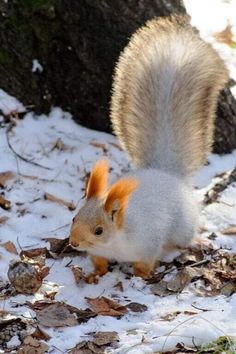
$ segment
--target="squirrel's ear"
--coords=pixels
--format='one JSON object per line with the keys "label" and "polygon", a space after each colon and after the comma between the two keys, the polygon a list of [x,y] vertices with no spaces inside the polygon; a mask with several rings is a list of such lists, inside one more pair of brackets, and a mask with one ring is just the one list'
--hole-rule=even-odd
{"label": "squirrel's ear", "polygon": [[104,206],[104,209],[113,219],[114,217],[118,228],[122,226],[126,208],[130,197],[131,195],[138,186],[138,182],[135,178],[129,177],[125,178],[122,178],[112,185],[108,192],[107,198],[106,198]]}
{"label": "squirrel's ear", "polygon": [[106,160],[101,160],[96,163],[91,172],[89,180],[87,186],[86,194],[86,198],[89,199],[93,197],[102,198],[104,195],[107,189],[108,177],[108,172],[109,168],[108,163]]}

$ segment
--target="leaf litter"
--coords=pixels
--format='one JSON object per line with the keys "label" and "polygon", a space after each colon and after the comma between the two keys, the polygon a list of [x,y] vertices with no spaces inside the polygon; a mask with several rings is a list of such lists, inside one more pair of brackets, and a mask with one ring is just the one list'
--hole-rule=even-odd
{"label": "leaf litter", "polygon": [[[178,309],[178,303],[171,309],[171,302],[168,302],[168,295],[185,295],[187,288],[195,299],[219,295],[230,296],[235,292],[235,265],[232,253],[223,251],[214,246],[201,246],[184,251],[171,262],[161,262],[165,270],[158,273],[148,282],[144,282],[135,277],[124,275],[119,269],[120,265],[112,266],[112,270],[105,277],[100,279],[98,285],[88,285],[83,281],[84,273],[88,271],[88,258],[81,252],[75,252],[68,244],[69,228],[73,214],[67,204],[61,204],[56,201],[46,203],[42,198],[42,194],[30,195],[29,202],[21,196],[18,200],[13,197],[15,188],[20,188],[12,177],[11,190],[6,191],[6,200],[12,200],[12,208],[7,212],[7,219],[0,226],[7,227],[14,216],[14,206],[24,205],[25,213],[21,215],[27,223],[27,213],[31,213],[31,217],[45,215],[36,225],[48,225],[37,230],[37,238],[31,237],[33,223],[27,229],[27,242],[23,242],[24,246],[19,255],[19,261],[28,264],[26,274],[33,265],[42,268],[48,266],[48,274],[46,278],[41,276],[41,285],[35,294],[34,302],[20,303],[17,297],[13,305],[7,302],[7,306],[18,311],[22,308],[34,312],[32,319],[35,327],[42,326],[46,333],[30,334],[38,342],[50,340],[50,345],[57,345],[57,338],[62,338],[58,347],[67,345],[67,349],[74,347],[74,353],[93,353],[104,352],[113,342],[107,342],[97,341],[92,338],[79,344],[76,349],[76,343],[82,340],[83,336],[71,336],[72,345],[65,344],[61,334],[64,329],[77,328],[79,333],[84,333],[86,327],[91,332],[98,328],[111,329],[118,337],[120,331],[127,332],[131,322],[135,318],[143,329],[145,321],[154,321],[158,331],[162,333],[163,325],[176,321],[181,321],[182,316],[197,318],[199,312],[190,311],[189,307]],[[91,159],[91,166],[84,162],[83,169],[79,165],[74,178],[68,173],[65,178],[73,185],[87,177],[94,160],[105,153],[104,148],[108,149],[109,157],[115,166],[115,162],[119,149],[111,144],[109,135],[109,141],[101,139],[105,146],[93,146],[93,150],[97,153]],[[21,177],[20,183],[26,183],[31,189],[44,188],[46,183],[54,185],[54,175],[44,169],[42,177],[38,172],[33,173],[36,177],[32,179]],[[57,195],[62,201],[73,200],[78,187],[75,187],[72,194],[61,193],[60,188],[52,189],[52,196]],[[36,350],[40,353],[46,350],[31,339],[27,339],[24,350]],[[10,284],[4,280],[0,285],[0,291],[7,300],[7,291],[9,296],[13,295]],[[56,154],[58,159],[62,153],[64,157],[67,151],[59,141],[51,152]],[[16,238],[12,238],[6,227],[6,235],[8,239],[0,239],[1,243],[10,242],[17,244]],[[51,167],[50,158],[50,150],[53,144],[51,140],[48,145],[48,156],[42,163]],[[52,329],[57,333],[57,337],[48,338],[47,330],[51,334]],[[37,209],[37,203],[43,207],[44,203],[49,206],[42,211]],[[11,248],[7,259],[16,258]],[[201,307],[206,307],[206,312],[212,311],[210,306],[200,303]],[[155,286],[158,297],[152,294],[150,289]],[[67,165],[68,169],[73,176],[73,165]],[[73,143],[63,138],[66,147]],[[218,228],[227,231],[227,223]],[[73,269],[75,275],[76,287],[71,274]],[[121,162],[121,170],[129,169]],[[139,332],[135,329],[132,336],[137,337]],[[110,157],[113,147],[115,151],[114,158]],[[116,166],[112,174],[119,175]],[[79,187],[82,196],[84,182]],[[57,286],[56,291],[51,284],[52,280]],[[70,150],[71,155],[76,149],[72,146]],[[19,233],[25,234],[24,229],[19,229]],[[231,219],[228,225],[235,226]],[[208,234],[209,224],[204,231]],[[235,237],[232,229],[229,235]],[[91,309],[86,309],[86,299],[88,305]],[[195,285],[201,281],[201,287]],[[119,345],[115,339],[114,346]],[[9,186],[6,180],[4,187]],[[37,280],[38,274],[33,272]],[[75,304],[78,308],[68,304]],[[27,281],[21,281],[21,285]],[[115,321],[119,321],[117,327]],[[55,214],[56,218],[51,221]],[[40,298],[44,300],[35,301]],[[115,297],[116,301],[110,299]],[[163,306],[161,300],[165,301]],[[58,219],[59,223],[54,222]],[[217,241],[218,236],[213,242]]]}

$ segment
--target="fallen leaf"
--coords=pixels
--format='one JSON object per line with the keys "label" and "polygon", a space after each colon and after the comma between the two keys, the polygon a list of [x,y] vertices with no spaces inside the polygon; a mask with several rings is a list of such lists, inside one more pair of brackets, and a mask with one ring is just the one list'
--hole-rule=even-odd
{"label": "fallen leaf", "polygon": [[0,224],[4,224],[9,218],[8,216],[4,216],[0,217]]}
{"label": "fallen leaf", "polygon": [[234,283],[229,283],[227,284],[220,289],[220,294],[223,295],[227,296],[228,297],[235,293],[236,293],[236,284]]}
{"label": "fallen leaf", "polygon": [[93,142],[90,142],[90,146],[91,145],[97,148],[101,148],[105,154],[106,152],[107,154],[108,149],[106,145],[106,144],[99,142],[95,141],[91,141]]}
{"label": "fallen leaf", "polygon": [[63,254],[62,253],[64,249],[65,251],[69,244],[69,237],[64,239],[59,239],[51,237],[47,238],[43,238],[42,240],[48,242],[49,242],[50,246],[50,251],[58,255],[61,254]]}
{"label": "fallen leaf", "polygon": [[184,289],[186,285],[190,283],[190,281],[194,278],[198,278],[202,276],[202,273],[200,269],[196,269],[189,266],[187,266],[182,270],[180,270],[172,280],[167,283],[167,289],[173,292],[180,292]]}
{"label": "fallen leaf", "polygon": [[155,295],[157,295],[163,297],[171,294],[171,292],[167,287],[167,285],[168,283],[162,279],[159,283],[154,284],[151,288],[151,292]]}
{"label": "fallen leaf", "polygon": [[97,332],[94,336],[92,340],[88,341],[84,341],[76,345],[76,347],[69,351],[69,354],[104,354],[107,346],[109,346],[118,341],[119,339],[117,332]]}
{"label": "fallen leaf", "polygon": [[93,348],[91,348],[91,344],[93,343],[84,341],[76,345],[76,347],[72,349],[67,353],[70,354],[103,354],[104,352],[101,348],[97,347],[97,349],[93,344]]}
{"label": "fallen leaf", "polygon": [[87,302],[91,305],[93,311],[99,315],[108,316],[115,316],[115,317],[124,315],[128,312],[127,308],[125,306],[121,305],[114,301],[105,297],[92,298],[86,297]]}
{"label": "fallen leaf", "polygon": [[28,336],[24,338],[23,343],[24,343],[19,349],[18,353],[21,354],[33,354],[31,353],[38,354],[42,354],[46,353],[47,350],[48,352],[49,346],[42,342],[40,342],[36,339],[31,336]]}
{"label": "fallen leaf", "polygon": [[194,315],[198,314],[198,312],[188,311],[176,311],[171,313],[170,313],[160,317],[161,320],[167,321],[171,321],[179,315],[182,314],[191,316]]}
{"label": "fallen leaf", "polygon": [[0,207],[5,210],[9,210],[11,207],[11,202],[3,197],[3,196],[0,195]]}
{"label": "fallen leaf", "polygon": [[76,207],[73,202],[69,202],[55,196],[49,193],[45,192],[44,197],[46,200],[57,203],[66,207],[70,210],[72,211],[76,209]]}
{"label": "fallen leaf", "polygon": [[97,346],[97,345],[90,341],[88,341],[87,344],[88,349],[92,352],[90,353],[97,354],[105,354],[104,347]]}
{"label": "fallen leaf", "polygon": [[230,24],[228,24],[224,30],[220,32],[216,32],[214,35],[216,39],[220,42],[230,45],[235,44],[236,46],[236,44],[233,40],[232,25]]}
{"label": "fallen leaf", "polygon": [[235,235],[236,237],[236,226],[234,225],[235,226],[231,226],[221,231],[222,234],[227,235]]}
{"label": "fallen leaf", "polygon": [[85,276],[82,270],[83,269],[78,266],[75,265],[70,267],[73,273],[76,283],[77,284],[79,284],[81,280],[81,279],[85,279]]}
{"label": "fallen leaf", "polygon": [[177,257],[176,256],[175,262],[177,262],[181,264],[181,265],[185,264],[187,265],[198,262],[204,259],[204,255],[201,249],[189,249],[183,252]]}
{"label": "fallen leaf", "polygon": [[46,310],[49,306],[54,305],[56,306],[54,307],[59,307],[61,306],[67,309],[73,316],[75,313],[77,320],[77,324],[79,323],[83,323],[87,322],[90,318],[98,316],[97,315],[97,314],[89,309],[83,310],[81,310],[77,308],[70,305],[63,303],[65,302],[51,301],[37,301],[33,303],[27,302],[28,306],[35,311],[37,311]]}
{"label": "fallen leaf", "polygon": [[94,341],[92,342],[98,346],[107,345],[108,345],[113,343],[119,341],[118,333],[114,331],[112,332],[97,332],[94,336],[92,341]]}
{"label": "fallen leaf", "polygon": [[62,151],[64,151],[68,149],[66,145],[64,143],[61,138],[58,138],[55,143],[54,143],[52,148],[51,151],[53,151],[55,149]]}
{"label": "fallen leaf", "polygon": [[1,243],[0,246],[2,247],[9,252],[14,254],[18,254],[17,250],[13,242],[9,241],[8,241],[4,243]]}
{"label": "fallen leaf", "polygon": [[22,261],[16,261],[14,260],[10,262],[8,273],[8,277],[11,283],[18,292],[24,294],[33,294],[38,291],[42,284],[43,279],[48,275],[49,271],[49,267],[41,267],[39,264]]}
{"label": "fallen leaf", "polygon": [[0,187],[5,187],[7,181],[14,178],[15,174],[14,173],[10,171],[5,171],[7,172],[1,172],[0,175]]}
{"label": "fallen leaf", "polygon": [[148,308],[145,304],[141,304],[136,302],[132,302],[128,304],[127,303],[126,307],[133,312],[140,312],[140,313],[144,312],[148,310]]}
{"label": "fallen leaf", "polygon": [[164,321],[171,321],[178,316],[181,312],[180,311],[176,311],[162,316],[159,318]]}
{"label": "fallen leaf", "polygon": [[38,326],[37,326],[34,332],[31,334],[33,338],[35,338],[39,340],[42,340],[46,341],[50,339],[51,337],[44,331]]}
{"label": "fallen leaf", "polygon": [[49,305],[43,309],[40,310],[36,310],[36,317],[40,324],[46,327],[59,327],[70,326],[74,326],[78,324],[77,318],[75,314],[70,312],[66,306],[64,304],[60,303],[54,303]]}
{"label": "fallen leaf", "polygon": [[43,248],[37,248],[26,250],[22,250],[20,254],[21,259],[22,258],[24,257],[34,259],[40,257],[45,257],[50,256],[50,255],[46,247],[41,247]]}
{"label": "fallen leaf", "polygon": [[123,285],[121,281],[120,281],[114,285],[114,289],[115,288],[120,291],[123,292],[124,290]]}

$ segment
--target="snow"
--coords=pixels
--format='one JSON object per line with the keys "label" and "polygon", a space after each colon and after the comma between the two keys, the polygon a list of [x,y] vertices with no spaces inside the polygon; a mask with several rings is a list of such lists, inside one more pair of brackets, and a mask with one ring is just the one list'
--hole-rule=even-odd
{"label": "snow", "polygon": [[22,113],[20,112],[25,112],[26,110],[22,103],[21,103],[14,97],[6,93],[4,90],[0,89],[0,114],[1,112],[6,115],[7,115],[13,112],[17,112]]}
{"label": "snow", "polygon": [[[236,336],[236,294],[230,298],[219,296],[211,298],[199,298],[188,288],[178,296],[174,295],[161,298],[152,294],[149,286],[137,276],[127,280],[123,270],[127,270],[127,265],[119,265],[101,279],[98,284],[89,285],[82,282],[76,286],[71,270],[66,264],[79,265],[88,274],[92,269],[92,264],[88,257],[79,256],[74,258],[66,257],[56,261],[48,259],[46,264],[52,268],[41,289],[33,296],[18,295],[4,302],[4,309],[29,318],[34,317],[34,312],[24,306],[26,299],[32,301],[42,299],[44,293],[50,289],[57,290],[56,300],[84,309],[88,307],[85,297],[105,296],[118,301],[124,305],[132,301],[148,305],[148,311],[141,313],[128,313],[120,319],[104,316],[99,316],[77,326],[60,329],[46,328],[47,333],[52,337],[49,343],[50,347],[60,348],[65,353],[79,342],[88,337],[88,333],[99,331],[118,331],[120,338],[119,348],[113,349],[112,353],[150,353],[173,348],[179,341],[191,346],[193,336],[196,346],[205,343],[223,334]],[[103,149],[89,145],[92,140],[107,146],[107,156],[113,169],[112,174],[113,178],[130,166],[125,154],[111,143],[117,143],[116,138],[108,134],[92,131],[75,124],[69,114],[55,107],[48,116],[37,116],[32,113],[27,113],[23,120],[18,120],[16,126],[10,135],[11,144],[21,155],[50,169],[35,166],[15,158],[6,141],[6,128],[0,129],[0,172],[10,170],[17,174],[17,179],[8,182],[5,197],[12,202],[12,211],[1,211],[1,216],[5,215],[10,217],[0,230],[0,243],[11,240],[20,252],[19,245],[24,249],[49,245],[41,239],[50,237],[65,238],[69,233],[69,226],[75,213],[62,206],[42,199],[46,191],[80,206],[84,183],[81,179],[91,168],[94,162],[104,156]],[[220,231],[236,221],[236,187],[232,186],[223,193],[222,200],[231,203],[233,207],[220,203],[211,204],[203,209],[201,218],[202,222],[207,228],[206,237],[212,231],[218,232],[219,238],[215,241],[218,246],[236,248],[234,237],[220,235]],[[209,165],[203,168],[197,179],[201,187],[197,191],[201,199],[202,191],[206,190],[215,174],[232,168],[236,162],[235,151],[225,156],[211,156]],[[163,315],[177,311],[193,310],[193,304],[200,308],[208,308],[209,312],[196,311],[196,316],[179,315],[169,323],[160,319]],[[17,257],[0,248],[0,265],[3,280],[7,280],[7,271],[10,260]],[[59,138],[64,142],[65,150],[52,149]],[[122,282],[124,289],[123,293],[113,287],[118,281]],[[14,308],[13,303],[22,303],[20,307]],[[37,179],[29,178],[34,175]]]}
{"label": "snow", "polygon": [[[70,211],[64,206],[44,200],[44,193],[47,192],[68,201],[73,201],[78,209],[83,203],[82,197],[84,192],[84,178],[98,159],[105,157],[109,160],[111,168],[111,181],[131,167],[125,153],[118,148],[115,136],[90,130],[75,124],[70,115],[55,106],[48,115],[36,115],[32,112],[26,113],[23,120],[15,119],[16,125],[9,134],[10,141],[17,153],[38,165],[34,165],[17,158],[7,145],[6,126],[0,127],[0,172],[11,171],[16,172],[16,178],[8,181],[4,196],[13,203],[11,211],[0,210],[0,217],[6,216],[10,217],[4,224],[0,224],[0,243],[11,240],[18,250],[49,246],[47,238],[54,237],[63,239],[69,235],[71,220],[77,211]],[[199,346],[224,335],[236,337],[236,293],[230,297],[221,295],[210,297],[196,296],[191,286],[186,287],[181,294],[161,297],[152,294],[150,285],[135,276],[128,280],[125,273],[130,270],[129,265],[121,264],[114,266],[112,272],[108,272],[97,284],[87,284],[82,281],[76,286],[72,272],[68,265],[79,265],[87,274],[93,269],[90,259],[85,256],[71,257],[55,260],[48,259],[46,265],[51,267],[49,274],[45,279],[42,288],[33,296],[18,295],[2,301],[0,309],[29,318],[35,318],[34,311],[25,306],[25,302],[43,299],[46,292],[50,290],[57,291],[55,299],[82,309],[89,308],[84,297],[104,296],[115,300],[124,305],[134,301],[148,306],[148,311],[141,313],[130,312],[119,319],[106,316],[98,316],[79,326],[60,328],[43,328],[52,337],[48,343],[52,353],[65,353],[79,342],[90,338],[89,333],[99,331],[118,331],[120,340],[117,348],[109,349],[108,353],[127,354],[142,354],[173,349],[178,342],[183,342],[190,347],[194,343]],[[224,236],[221,231],[231,225],[235,225],[236,215],[236,184],[225,190],[218,202],[201,207],[201,225],[208,230],[201,235],[205,239],[214,231],[217,235],[214,246],[236,252],[236,236]],[[214,16],[211,0],[186,1],[189,11],[194,13],[193,23],[198,24],[204,37],[213,43],[213,32],[223,30],[227,24],[227,19],[236,26],[233,8],[235,1],[214,1]],[[232,170],[236,164],[236,150],[230,154],[222,156],[212,154],[209,158],[209,165],[204,167],[194,179],[199,203],[203,200],[204,193],[218,180],[217,174]],[[0,89],[0,109],[6,116],[12,112],[24,112],[25,108],[18,100]],[[235,49],[229,48],[214,41],[214,45],[222,52],[232,75],[236,75],[235,65],[236,61]],[[13,259],[18,259],[17,255],[8,252],[0,246],[0,258],[1,280],[6,281],[9,262]],[[182,312],[171,321],[164,321],[161,317],[176,311]],[[114,287],[121,280],[124,290],[120,291]],[[18,340],[14,337],[7,345],[12,347]],[[61,151],[57,146],[58,138],[64,145]],[[195,315],[186,315],[183,311],[195,311]],[[38,69],[40,64],[36,61],[33,67]],[[99,143],[95,147],[91,142]],[[199,309],[207,309],[206,313]]]}
{"label": "snow", "polygon": [[10,348],[18,347],[21,343],[21,342],[18,337],[19,336],[13,336],[9,342],[7,342],[7,347]]}
{"label": "snow", "polygon": [[32,71],[33,73],[38,72],[40,73],[43,72],[43,67],[39,62],[37,59],[33,59],[32,66]]}

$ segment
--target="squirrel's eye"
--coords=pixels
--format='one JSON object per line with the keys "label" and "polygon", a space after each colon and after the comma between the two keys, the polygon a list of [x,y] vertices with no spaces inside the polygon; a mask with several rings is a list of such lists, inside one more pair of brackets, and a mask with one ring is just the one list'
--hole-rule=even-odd
{"label": "squirrel's eye", "polygon": [[102,235],[103,231],[103,227],[100,226],[96,227],[96,228],[94,232],[95,235],[98,236]]}

